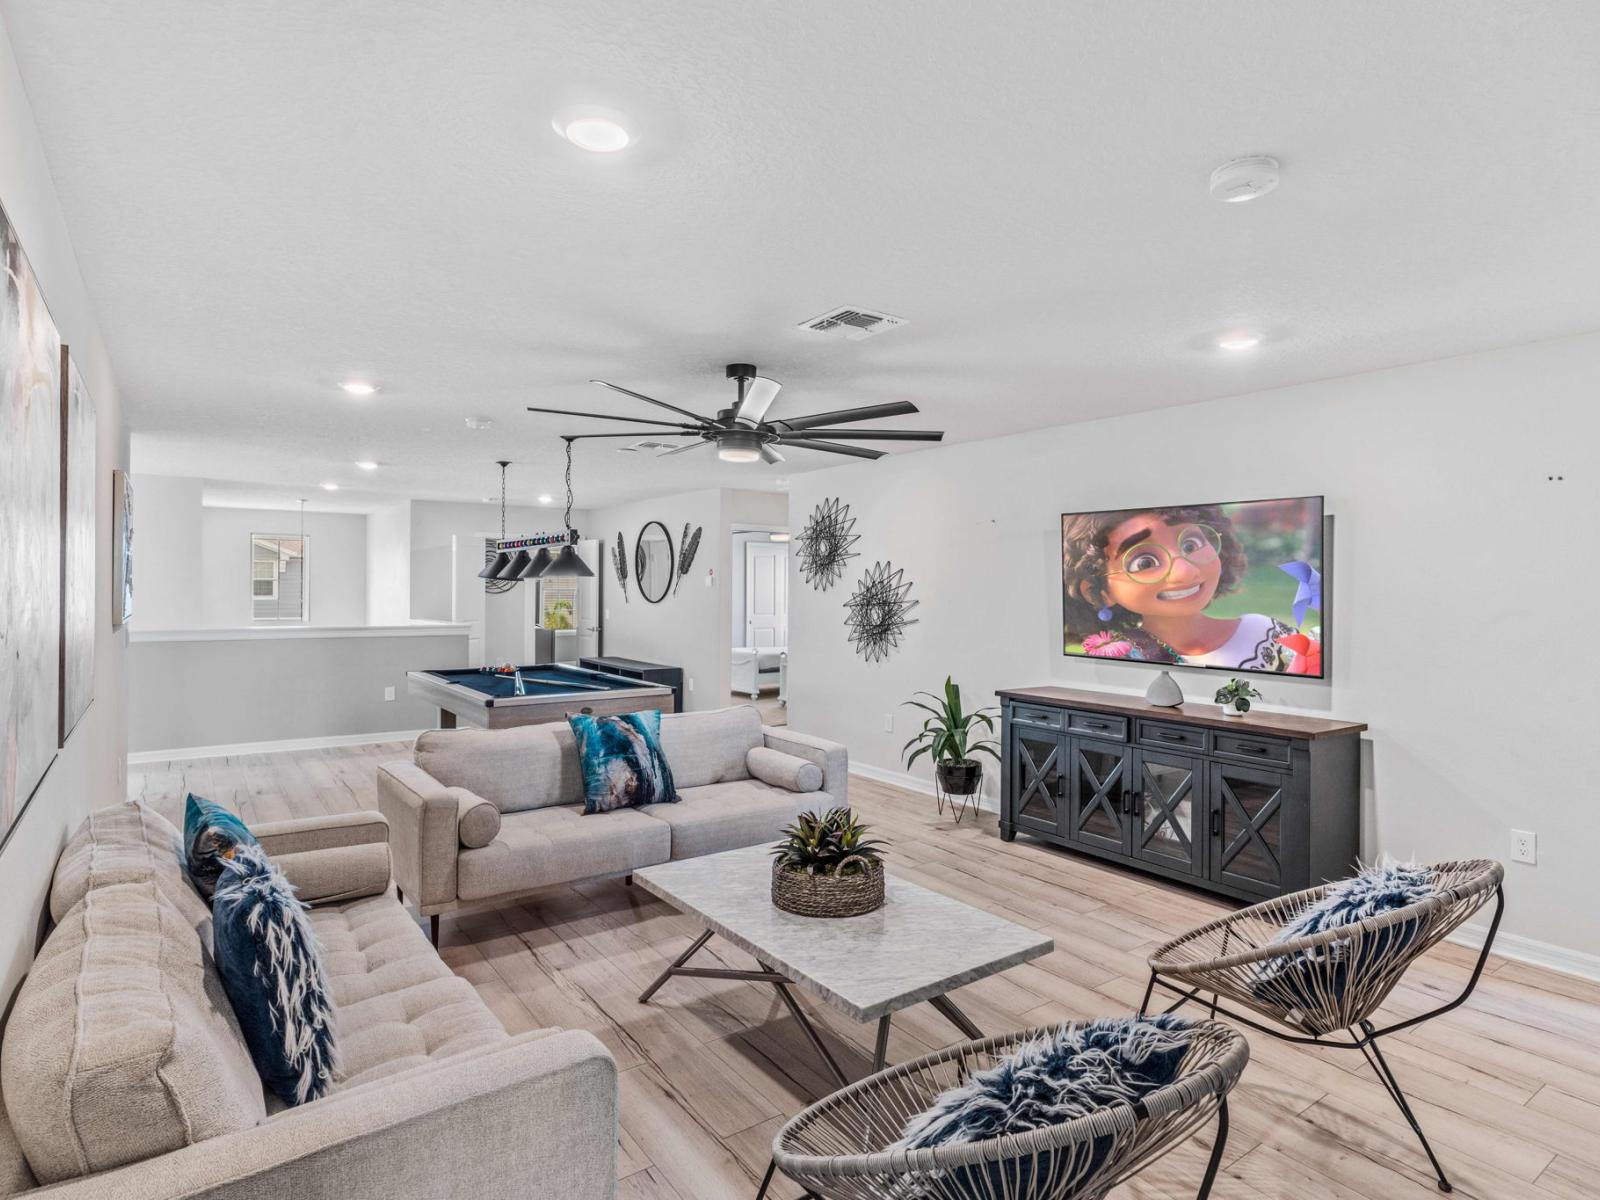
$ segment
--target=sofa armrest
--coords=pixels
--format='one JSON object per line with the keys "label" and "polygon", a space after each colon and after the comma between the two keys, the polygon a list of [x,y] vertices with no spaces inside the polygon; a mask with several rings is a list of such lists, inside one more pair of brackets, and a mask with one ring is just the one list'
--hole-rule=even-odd
{"label": "sofa armrest", "polygon": [[487,1197],[560,1197],[564,1200],[607,1200],[614,1195],[617,1133],[617,1069],[599,1040],[585,1031],[533,1032],[485,1053],[450,1058],[283,1112],[259,1125],[121,1168],[37,1191],[53,1200],[280,1200],[483,1200]]}
{"label": "sofa armrest", "polygon": [[457,859],[460,847],[458,790],[446,787],[411,761],[399,760],[380,765],[377,774],[378,808],[389,823],[394,878],[407,896],[424,912],[455,902],[457,889]]}
{"label": "sofa armrest", "polygon": [[369,810],[353,810],[349,812],[263,823],[252,827],[251,831],[269,856],[387,842],[389,837],[388,822],[380,812]]}
{"label": "sofa armrest", "polygon": [[289,880],[301,899],[312,905],[342,902],[386,892],[391,883],[391,860],[388,842],[389,826],[381,812],[356,810],[350,812],[264,823],[251,830],[264,849]]}
{"label": "sofa armrest", "polygon": [[785,727],[763,726],[764,745],[768,748],[816,763],[822,770],[821,790],[828,793],[835,805],[848,806],[848,760],[847,749],[843,744],[792,731]]}

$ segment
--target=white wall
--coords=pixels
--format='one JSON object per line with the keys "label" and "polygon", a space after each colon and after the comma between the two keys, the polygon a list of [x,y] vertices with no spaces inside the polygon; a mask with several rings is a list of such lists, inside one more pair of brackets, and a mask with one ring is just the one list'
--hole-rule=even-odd
{"label": "white wall", "polygon": [[[206,507],[202,515],[202,625],[208,627],[240,627],[254,624],[249,593],[251,534],[298,535],[302,525],[299,511]],[[367,622],[366,516],[362,514],[306,512],[303,529],[309,544],[308,625],[359,625]]]}
{"label": "white wall", "polygon": [[[453,539],[498,534],[500,519],[499,505],[425,501],[411,503],[410,546],[410,616],[415,619],[453,620],[452,555]],[[562,531],[563,508],[555,506],[508,506],[506,534],[510,538]],[[573,515],[575,526],[587,534],[586,513],[575,509]],[[465,614],[460,620],[473,619]]]}
{"label": "white wall", "polygon": [[[820,498],[836,495],[852,506],[860,553],[839,585],[822,594],[792,576],[789,720],[795,728],[848,742],[853,760],[894,770],[911,721],[898,702],[952,673],[971,699],[993,700],[995,688],[1053,683],[1143,692],[1155,668],[1067,659],[1060,652],[1059,514],[1063,511],[1323,493],[1333,519],[1328,681],[1258,680],[1268,705],[1367,722],[1363,851],[1433,859],[1478,856],[1507,860],[1512,827],[1539,833],[1539,865],[1508,864],[1507,932],[1600,955],[1600,906],[1593,897],[1593,848],[1600,843],[1600,795],[1582,755],[1596,744],[1594,706],[1586,701],[1600,670],[1593,618],[1600,577],[1592,534],[1600,421],[1600,334],[1364,374],[1197,405],[954,446],[793,477],[792,514],[797,532]],[[919,604],[899,654],[869,666],[847,645],[841,605],[864,568],[882,558],[906,568]],[[1210,698],[1216,672],[1175,672],[1190,698]]]}
{"label": "white wall", "polygon": [[202,623],[201,521],[203,502],[203,481],[197,478],[160,476],[140,473],[133,477],[137,522],[136,604],[132,625],[133,629],[185,628]]}
{"label": "white wall", "polygon": [[410,549],[411,501],[400,501],[380,507],[367,515],[366,619],[369,624],[397,624],[410,620],[410,582],[411,572]]}
{"label": "white wall", "polygon": [[[91,808],[116,801],[125,791],[126,634],[110,625],[111,481],[113,468],[128,466],[128,443],[117,385],[78,266],[5,29],[0,20],[0,198],[26,250],[59,333],[72,352],[95,404],[97,420],[96,649],[94,701],[57,757],[0,853],[0,1014],[5,1011],[16,986],[32,961],[55,861],[66,838]],[[138,564],[139,494],[135,491],[135,559]],[[136,610],[144,587],[136,570]],[[25,581],[0,580],[0,586],[25,586]]]}

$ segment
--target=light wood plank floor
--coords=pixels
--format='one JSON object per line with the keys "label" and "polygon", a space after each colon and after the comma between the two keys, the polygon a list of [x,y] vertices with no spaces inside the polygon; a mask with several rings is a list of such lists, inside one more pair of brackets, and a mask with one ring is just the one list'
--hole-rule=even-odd
{"label": "light wood plank floor", "polygon": [[[444,918],[441,952],[514,1032],[553,1025],[591,1029],[612,1050],[621,1071],[620,1188],[624,1200],[749,1200],[764,1169],[772,1136],[784,1120],[827,1089],[807,1047],[768,988],[742,982],[672,980],[648,1007],[634,997],[699,932],[693,922],[636,888],[601,880],[550,890],[521,903]],[[1496,958],[1468,1006],[1385,1042],[1394,1067],[1462,1195],[1489,1200],[1577,1200],[1600,1192],[1600,986]],[[956,828],[924,795],[852,778],[851,802],[891,843],[890,871],[1053,935],[1055,953],[954,994],[979,1026],[990,1032],[1135,1009],[1145,986],[1145,955],[1156,943],[1219,912],[1219,903],[1023,840],[1004,845],[989,814]],[[1253,1057],[1233,1101],[1234,1129],[1215,1196],[1232,1200],[1422,1200],[1439,1195],[1420,1149],[1357,1053],[1299,1048],[1253,1036]],[[402,744],[131,766],[130,792],[167,807],[190,789],[223,801],[243,791],[313,794],[333,809],[374,806],[376,763],[408,752]],[[1444,945],[1414,968],[1385,1011],[1413,1014],[1460,989],[1474,956]],[[1193,1197],[1209,1145],[1196,1138],[1117,1191],[1118,1198]],[[954,1041],[954,1031],[923,1005],[896,1019],[890,1060],[902,1060]],[[861,1072],[868,1060],[873,1032],[803,998],[849,1072]],[[706,949],[733,967],[753,965],[715,938]]]}

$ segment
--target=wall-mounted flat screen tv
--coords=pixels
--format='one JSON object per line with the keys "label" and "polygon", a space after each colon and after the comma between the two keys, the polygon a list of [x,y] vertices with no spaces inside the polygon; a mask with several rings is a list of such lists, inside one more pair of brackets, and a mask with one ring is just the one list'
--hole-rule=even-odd
{"label": "wall-mounted flat screen tv", "polygon": [[1130,662],[1317,677],[1324,677],[1323,496],[1302,497],[1062,514],[1064,654],[1114,662]]}

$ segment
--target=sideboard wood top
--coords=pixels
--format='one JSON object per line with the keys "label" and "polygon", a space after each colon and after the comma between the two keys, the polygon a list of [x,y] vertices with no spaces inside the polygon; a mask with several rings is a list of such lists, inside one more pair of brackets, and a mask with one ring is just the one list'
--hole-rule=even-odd
{"label": "sideboard wood top", "polygon": [[1055,707],[1068,707],[1179,722],[1239,732],[1250,732],[1310,740],[1320,738],[1358,734],[1369,727],[1363,723],[1254,710],[1241,717],[1224,717],[1216,704],[1190,702],[1174,708],[1151,705],[1139,697],[1096,691],[1045,686],[998,690],[997,695],[1012,700]]}

